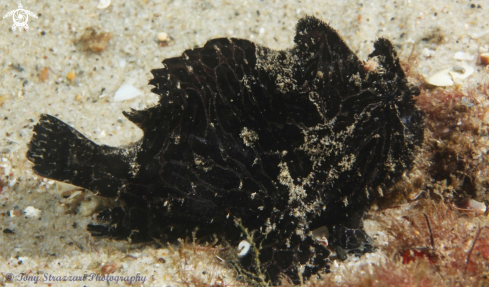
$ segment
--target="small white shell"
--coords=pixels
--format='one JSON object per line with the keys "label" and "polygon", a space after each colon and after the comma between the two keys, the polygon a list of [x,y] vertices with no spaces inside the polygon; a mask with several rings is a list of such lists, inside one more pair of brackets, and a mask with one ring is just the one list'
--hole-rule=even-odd
{"label": "small white shell", "polygon": [[111,0],[100,0],[98,6],[97,4],[97,8],[103,10],[101,9],[105,9],[109,7],[111,3]]}
{"label": "small white shell", "polygon": [[453,66],[453,67],[441,70],[426,79],[427,83],[434,86],[451,86],[455,84],[455,81],[462,80],[470,76],[474,72],[474,68],[467,66]]}
{"label": "small white shell", "polygon": [[465,52],[461,51],[458,52],[454,54],[454,59],[459,60],[464,60],[471,61],[475,59],[475,56]]}
{"label": "small white shell", "polygon": [[239,256],[237,257],[242,257],[246,255],[249,251],[251,246],[251,244],[245,240],[244,240],[240,242],[238,246],[238,251],[239,251],[237,255]]}
{"label": "small white shell", "polygon": [[129,84],[123,84],[115,93],[114,97],[114,101],[123,101],[127,100],[132,99],[141,95],[143,93],[133,86]]}
{"label": "small white shell", "polygon": [[24,211],[25,212],[25,216],[29,218],[36,218],[36,219],[40,218],[41,214],[42,211],[32,206],[28,206]]}

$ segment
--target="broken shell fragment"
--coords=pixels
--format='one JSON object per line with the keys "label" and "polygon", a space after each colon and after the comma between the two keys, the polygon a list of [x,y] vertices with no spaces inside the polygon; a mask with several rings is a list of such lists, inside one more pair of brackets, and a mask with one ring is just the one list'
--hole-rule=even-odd
{"label": "broken shell fragment", "polygon": [[141,95],[143,93],[137,89],[133,85],[123,84],[115,93],[114,97],[114,101],[123,101],[127,100],[132,99]]}
{"label": "broken shell fragment", "polygon": [[447,86],[451,86],[455,84],[455,81],[463,80],[470,76],[474,72],[474,68],[467,66],[460,66],[456,65],[456,66],[439,71],[434,74],[426,79],[426,82],[431,85],[440,87]]}
{"label": "broken shell fragment", "polygon": [[82,216],[90,216],[104,208],[104,201],[99,197],[95,195],[91,194],[87,196],[86,195],[80,206],[80,210],[79,214]]}
{"label": "broken shell fragment", "polygon": [[474,68],[467,66],[453,66],[451,71],[449,71],[449,73],[452,77],[454,81],[461,80],[468,78],[474,72]]}
{"label": "broken shell fragment", "polygon": [[326,226],[322,226],[322,227],[317,228],[312,231],[312,235],[314,239],[319,239],[323,237],[329,237],[329,232],[327,227]]}
{"label": "broken shell fragment", "polygon": [[485,203],[476,201],[476,200],[466,198],[462,200],[456,203],[455,202],[455,207],[460,210],[463,211],[468,212],[466,211],[475,212],[475,216],[479,216],[483,214],[487,209]]}
{"label": "broken shell fragment", "polygon": [[71,190],[72,194],[67,198],[61,202],[61,205],[65,208],[65,212],[68,213],[74,212],[80,203],[84,200],[85,196],[85,192],[82,190]]}
{"label": "broken shell fragment", "polygon": [[251,244],[245,240],[243,240],[239,243],[238,247],[238,251],[239,251],[237,255],[239,256],[237,257],[242,257],[246,255],[249,251],[251,246]]}
{"label": "broken shell fragment", "polygon": [[71,195],[76,191],[78,190],[82,190],[83,188],[77,186],[62,182],[57,182],[56,185],[57,192],[62,196],[65,197],[67,197]]}
{"label": "broken shell fragment", "polygon": [[475,33],[471,35],[471,38],[474,39],[478,39],[488,34],[489,34],[489,31],[485,31],[480,33]]}
{"label": "broken shell fragment", "polygon": [[98,6],[97,4],[97,8],[102,10],[108,8],[110,6],[111,2],[111,0],[100,0]]}
{"label": "broken shell fragment", "polygon": [[460,51],[456,53],[455,52],[454,59],[458,60],[462,60],[471,61],[475,59],[475,56],[465,52],[461,51]]}
{"label": "broken shell fragment", "polygon": [[312,237],[321,244],[326,247],[328,246],[328,242],[327,238],[329,237],[329,232],[327,227],[326,226],[322,226],[312,231]]}

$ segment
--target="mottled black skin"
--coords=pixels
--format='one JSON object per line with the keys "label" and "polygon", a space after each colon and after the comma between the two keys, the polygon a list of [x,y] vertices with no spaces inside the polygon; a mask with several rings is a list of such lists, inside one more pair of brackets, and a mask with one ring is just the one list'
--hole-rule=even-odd
{"label": "mottled black skin", "polygon": [[[235,246],[245,237],[242,228],[235,223],[238,218],[250,234],[254,229],[254,243],[260,251],[261,266],[256,265],[252,255],[243,258],[240,266],[258,276],[248,275],[258,281],[261,272],[274,282],[281,271],[297,282],[299,264],[306,265],[303,275],[307,277],[325,268],[330,251],[309,236],[308,231],[325,225],[332,229],[330,242],[342,248],[358,249],[365,240],[364,232],[348,229],[360,227],[362,214],[380,194],[378,188],[385,190],[399,180],[402,173],[412,168],[416,147],[420,147],[423,137],[423,114],[415,108],[413,99],[419,92],[407,82],[391,43],[384,38],[375,42],[375,50],[368,58],[376,58],[383,72],[369,72],[332,28],[312,16],[299,20],[294,49],[278,52],[275,66],[287,62],[294,85],[289,89],[279,88],[277,75],[259,65],[258,49],[265,54],[274,52],[247,40],[222,38],[208,41],[204,47],[185,51],[183,56],[164,60],[164,68],[153,70],[152,91],[161,96],[159,104],[146,110],[125,112],[125,116],[145,132],[141,141],[131,146],[115,148],[95,144],[66,124],[44,113],[35,128],[27,156],[34,164],[33,170],[41,176],[78,185],[105,197],[116,197],[121,206],[99,213],[99,225],[89,225],[88,230],[94,235],[141,242],[150,240],[169,241],[187,237],[198,227],[197,238],[211,238],[214,234]],[[343,146],[337,152],[322,154],[322,166],[313,166],[314,160],[303,147],[305,143],[304,133],[311,133],[311,127],[336,120],[314,132],[320,138],[332,138]],[[307,197],[289,202],[289,188],[278,180],[281,162],[286,164],[294,184],[314,171],[314,180],[306,187]],[[328,176],[346,154],[353,154],[357,158],[351,168],[342,172],[333,180]],[[290,213],[299,206],[320,201],[323,208],[317,208],[298,217]],[[240,135],[244,127],[255,132],[259,138],[247,146]],[[302,238],[296,233],[300,222],[308,222]],[[338,135],[350,126],[354,129],[351,135],[343,139]],[[267,220],[277,226],[266,235]],[[387,162],[396,164],[394,169],[387,166]],[[357,84],[353,83],[352,75],[357,75]]]}

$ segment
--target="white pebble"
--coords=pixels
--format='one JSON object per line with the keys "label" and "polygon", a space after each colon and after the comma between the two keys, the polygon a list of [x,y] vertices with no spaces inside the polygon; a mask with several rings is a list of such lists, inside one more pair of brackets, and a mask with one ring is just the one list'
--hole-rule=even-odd
{"label": "white pebble", "polygon": [[41,214],[42,211],[32,206],[28,206],[24,211],[25,212],[25,216],[29,218],[40,218]]}
{"label": "white pebble", "polygon": [[133,86],[128,84],[123,84],[115,93],[114,97],[114,101],[123,101],[135,98],[141,95],[143,93],[142,92]]}
{"label": "white pebble", "polygon": [[250,243],[245,240],[244,240],[239,243],[238,248],[239,253],[237,254],[239,258],[245,255],[249,252],[251,245]]}
{"label": "white pebble", "polygon": [[125,67],[126,65],[126,60],[124,59],[120,59],[119,62],[119,66],[121,67]]}
{"label": "white pebble", "polygon": [[105,9],[109,7],[111,3],[111,0],[100,0],[98,6],[97,4],[97,8],[103,10],[101,9]]}
{"label": "white pebble", "polygon": [[459,60],[464,60],[471,61],[475,59],[475,56],[465,52],[461,51],[460,51],[456,53],[455,52],[454,59]]}
{"label": "white pebble", "polygon": [[157,39],[162,42],[163,42],[167,40],[168,38],[168,34],[164,32],[160,32],[159,34],[158,32]]}

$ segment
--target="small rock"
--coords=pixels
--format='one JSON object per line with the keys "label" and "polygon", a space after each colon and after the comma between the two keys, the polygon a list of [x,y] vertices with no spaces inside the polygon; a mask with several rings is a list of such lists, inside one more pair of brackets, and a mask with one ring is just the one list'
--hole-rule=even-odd
{"label": "small rock", "polygon": [[73,84],[74,79],[76,78],[76,74],[73,72],[68,72],[66,78]]}
{"label": "small rock", "polygon": [[158,32],[157,39],[161,42],[163,42],[168,40],[168,34],[164,32],[160,32],[159,34]]}
{"label": "small rock", "polygon": [[489,65],[489,53],[482,53],[478,56],[480,57],[480,62],[485,65]]}
{"label": "small rock", "polygon": [[40,218],[41,214],[42,211],[32,206],[28,206],[24,211],[26,217],[31,218]]}
{"label": "small rock", "polygon": [[47,80],[48,76],[49,68],[45,67],[41,72],[41,73],[40,77],[42,82],[45,82]]}
{"label": "small rock", "polygon": [[132,99],[141,95],[143,93],[142,92],[133,86],[129,84],[123,84],[115,93],[114,97],[114,101],[123,101],[127,100]]}
{"label": "small rock", "polygon": [[14,234],[16,233],[12,230],[8,228],[5,228],[3,231],[4,234]]}
{"label": "small rock", "polygon": [[12,210],[8,213],[10,213],[10,217],[14,217],[22,215],[21,214],[20,210],[16,209]]}

